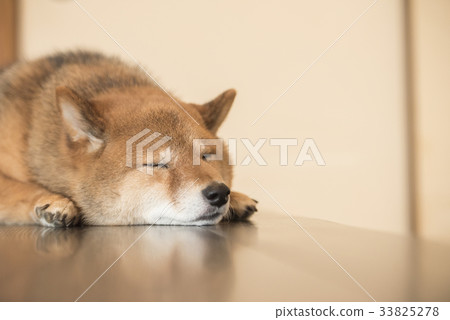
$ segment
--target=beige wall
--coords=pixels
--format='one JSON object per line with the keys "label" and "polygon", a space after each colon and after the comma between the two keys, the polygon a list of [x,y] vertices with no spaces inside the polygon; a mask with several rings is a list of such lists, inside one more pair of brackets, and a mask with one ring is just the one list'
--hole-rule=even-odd
{"label": "beige wall", "polygon": [[413,0],[411,4],[413,60],[413,95],[416,136],[416,168],[417,182],[416,187],[419,230],[425,236],[443,240],[450,241],[450,80],[450,1],[444,0]]}
{"label": "beige wall", "polygon": [[[263,152],[269,165],[263,168],[255,165],[236,168],[235,188],[244,191],[260,201],[260,214],[269,211],[283,212],[251,179],[256,178],[291,214],[330,220],[351,225],[406,234],[409,228],[408,212],[406,130],[404,70],[403,9],[401,0],[379,1],[335,44],[262,119],[253,126],[249,124],[304,71],[372,2],[359,0],[285,1],[236,1],[112,1],[80,1],[129,52],[145,64],[160,81],[182,99],[195,102],[206,101],[225,89],[233,87],[239,91],[234,107],[220,133],[224,138],[247,137],[255,141],[259,138],[314,138],[326,162],[324,168],[309,164],[299,167],[291,165],[301,147],[292,147],[289,167],[279,166],[277,148],[266,144]],[[128,58],[104,32],[71,1],[23,0],[21,4],[21,53],[23,57],[32,58],[55,50],[80,47],[96,49]],[[243,147],[239,144],[238,159],[244,158]]]}

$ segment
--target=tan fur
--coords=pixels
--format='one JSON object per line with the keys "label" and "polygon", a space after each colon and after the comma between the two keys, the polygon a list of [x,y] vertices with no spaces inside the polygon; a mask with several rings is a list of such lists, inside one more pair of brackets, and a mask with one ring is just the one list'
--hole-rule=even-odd
{"label": "tan fur", "polygon": [[[234,90],[229,90],[210,102],[202,105],[174,101],[137,68],[129,66],[119,60],[95,53],[70,52],[47,57],[31,62],[19,63],[2,72],[0,78],[0,223],[38,223],[48,226],[71,226],[82,220],[87,224],[210,224],[221,220],[203,221],[203,214],[212,210],[203,203],[201,190],[214,181],[231,187],[232,173],[226,152],[223,161],[203,161],[198,167],[192,164],[192,139],[212,139],[228,112],[236,94]],[[170,145],[173,155],[168,168],[155,168],[152,177],[125,165],[127,140],[146,128],[171,137]],[[219,210],[225,210],[221,216],[227,219],[245,219],[256,210],[255,201],[242,194],[232,192],[230,201]],[[156,212],[167,211],[167,215],[157,220]],[[143,163],[132,163],[139,167]]]}

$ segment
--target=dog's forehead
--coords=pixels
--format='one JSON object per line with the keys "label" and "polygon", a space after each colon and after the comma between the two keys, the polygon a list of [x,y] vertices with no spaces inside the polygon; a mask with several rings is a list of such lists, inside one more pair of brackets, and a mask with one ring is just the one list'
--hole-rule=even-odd
{"label": "dog's forehead", "polygon": [[174,141],[182,142],[189,141],[198,138],[215,138],[204,126],[202,118],[197,109],[192,105],[173,100],[168,95],[154,90],[142,89],[134,89],[132,90],[111,92],[108,94],[98,98],[95,102],[97,107],[104,110],[109,121],[108,125],[112,135],[126,136],[131,139],[134,135],[142,134],[143,131],[147,132],[158,133],[164,136],[169,136]]}
{"label": "dog's forehead", "polygon": [[194,115],[195,110],[186,110],[185,108],[172,105],[166,106],[153,106],[144,109],[141,115],[140,128],[147,128],[154,132],[158,132],[164,135],[172,136],[174,138],[191,140],[195,138],[209,138],[213,136],[209,131],[205,129],[203,125],[191,117],[191,114]]}
{"label": "dog's forehead", "polygon": [[[137,112],[126,114],[120,119],[121,127],[119,131],[120,140],[133,141],[139,143],[145,140],[151,144],[150,140],[155,142],[160,141],[168,141],[160,147],[165,147],[170,146],[179,151],[183,149],[191,150],[194,139],[212,139],[216,137],[200,124],[195,122],[181,110],[176,107],[166,107],[138,108]],[[116,136],[117,132],[112,134]]]}

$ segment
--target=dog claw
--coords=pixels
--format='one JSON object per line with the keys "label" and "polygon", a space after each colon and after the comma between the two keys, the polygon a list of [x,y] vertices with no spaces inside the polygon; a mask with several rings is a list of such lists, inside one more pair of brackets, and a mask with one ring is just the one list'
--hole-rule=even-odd
{"label": "dog claw", "polygon": [[35,209],[35,213],[40,223],[46,226],[61,227],[67,227],[75,225],[79,221],[78,217],[79,217],[77,210],[72,201],[64,197],[57,195],[51,195],[39,200],[38,202],[45,203],[42,205],[36,205]]}
{"label": "dog claw", "polygon": [[243,194],[235,192],[231,192],[231,199],[230,208],[228,213],[225,217],[225,219],[230,220],[246,220],[256,212],[258,211],[256,207],[257,201]]}

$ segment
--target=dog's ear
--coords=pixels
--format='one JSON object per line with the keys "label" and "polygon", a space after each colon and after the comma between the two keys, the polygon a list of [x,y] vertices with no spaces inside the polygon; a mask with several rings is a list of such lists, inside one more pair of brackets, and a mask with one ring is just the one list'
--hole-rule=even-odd
{"label": "dog's ear", "polygon": [[87,101],[79,96],[76,92],[69,88],[65,87],[58,87],[56,90],[56,102],[60,111],[64,128],[70,143],[82,142],[87,142],[88,151],[97,151],[103,144],[102,136],[103,130],[103,123],[100,116],[94,107]]}
{"label": "dog's ear", "polygon": [[201,105],[197,107],[203,119],[208,130],[215,134],[222,123],[226,117],[231,107],[236,95],[236,91],[233,89],[229,89],[217,97],[213,100],[205,104]]}

